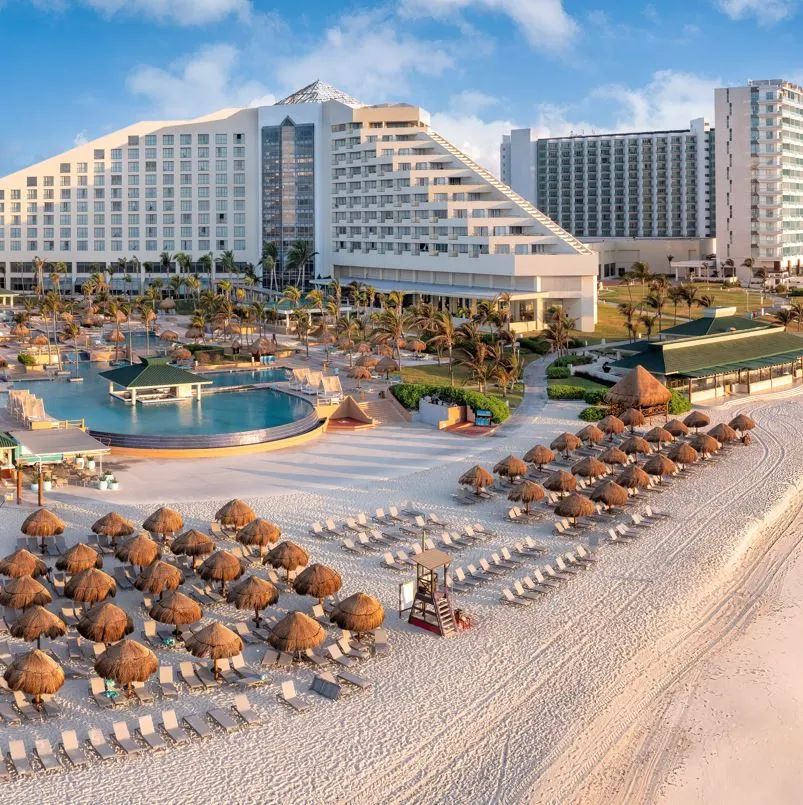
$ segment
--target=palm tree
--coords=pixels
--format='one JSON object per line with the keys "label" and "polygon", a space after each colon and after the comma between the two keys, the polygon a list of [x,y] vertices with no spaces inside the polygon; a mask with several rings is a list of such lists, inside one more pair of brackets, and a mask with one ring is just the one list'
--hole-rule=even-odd
{"label": "palm tree", "polygon": [[782,325],[786,328],[795,320],[795,314],[791,309],[783,308],[776,312],[773,317],[776,323]]}
{"label": "palm tree", "polygon": [[350,369],[353,365],[352,358],[355,341],[359,332],[359,326],[357,320],[350,316],[342,316],[337,319],[335,326],[336,332],[339,339],[343,344],[348,356]]}
{"label": "palm tree", "polygon": [[646,333],[646,337],[649,342],[650,338],[655,325],[656,320],[656,316],[648,314],[640,314],[639,319],[640,323],[644,326]]}
{"label": "palm tree", "polygon": [[715,296],[708,294],[698,296],[700,297],[696,299],[696,303],[699,307],[704,308],[709,308],[714,306],[715,302]]}
{"label": "palm tree", "polygon": [[110,300],[106,305],[105,311],[108,316],[112,317],[115,325],[115,362],[119,361],[119,337],[121,333],[120,326],[120,316],[117,315],[121,312],[119,304],[115,300]]}
{"label": "palm tree", "polygon": [[228,275],[237,274],[237,266],[235,260],[234,252],[230,250],[226,250],[221,253],[221,270]]}
{"label": "palm tree", "polygon": [[480,393],[485,393],[489,381],[494,377],[497,365],[496,354],[492,348],[481,340],[476,342],[468,341],[462,342],[459,351],[463,357],[458,360],[458,364],[466,368],[473,379],[477,382]]}
{"label": "palm tree", "polygon": [[163,280],[159,277],[155,277],[149,281],[149,288],[153,293],[155,299],[162,299],[161,289],[163,288],[164,284]]}
{"label": "palm tree", "polygon": [[624,319],[627,331],[629,336],[629,340],[634,340],[635,336],[635,331],[634,320],[638,310],[636,306],[628,302],[629,303],[620,303],[618,306],[618,310]]}
{"label": "palm tree", "polygon": [[276,270],[276,266],[278,258],[278,250],[275,242],[264,242],[262,250],[262,255],[258,265],[262,265],[263,271],[263,284],[266,271],[269,275],[269,281],[268,286],[269,290],[278,290],[278,286]]}
{"label": "palm tree", "polygon": [[330,281],[328,288],[330,296],[334,299],[336,306],[334,317],[336,321],[340,316],[340,310],[342,303],[342,286],[340,280],[334,277]]}
{"label": "palm tree", "polygon": [[676,324],[677,316],[677,311],[678,303],[684,299],[682,286],[673,286],[668,287],[667,294],[668,299],[673,303],[674,312],[673,310],[673,320]]}
{"label": "palm tree", "polygon": [[33,263],[36,273],[36,295],[41,298],[44,293],[44,270],[45,264],[43,260],[37,256],[33,259]]}
{"label": "palm tree", "polygon": [[667,301],[668,291],[665,283],[653,282],[649,293],[646,299],[647,306],[655,310],[657,314],[659,336],[662,329],[662,321],[663,309]]}
{"label": "palm tree", "polygon": [[146,355],[149,354],[149,344],[150,328],[152,323],[156,317],[152,302],[144,298],[140,298],[136,304],[136,309],[142,319],[145,331],[146,341]]}
{"label": "palm tree", "polygon": [[203,272],[209,276],[210,286],[212,285],[212,276],[215,263],[213,254],[210,251],[209,253],[202,255],[198,262],[202,266]]}
{"label": "palm tree", "polygon": [[67,322],[63,328],[62,341],[72,341],[75,371],[75,376],[78,377],[78,336],[80,335],[81,329],[77,323],[73,322]]}
{"label": "palm tree", "polygon": [[170,273],[172,268],[172,264],[174,259],[167,250],[160,253],[159,263],[165,274],[166,273]]}
{"label": "palm tree", "polygon": [[220,280],[217,284],[219,291],[222,292],[225,298],[230,301],[233,288],[233,283],[229,280]]}
{"label": "palm tree", "polygon": [[447,350],[450,381],[450,386],[454,388],[454,376],[453,351],[457,341],[458,330],[455,325],[454,319],[450,311],[446,310],[438,312],[434,324],[434,334],[428,341],[437,347],[439,354],[442,349]]}
{"label": "palm tree", "polygon": [[569,345],[571,341],[571,332],[576,328],[576,320],[571,318],[566,314],[560,311],[552,316],[551,315],[544,333],[544,338],[551,346],[551,351],[555,352],[559,355],[568,351]]}
{"label": "palm tree", "polygon": [[373,335],[379,343],[390,343],[398,364],[401,366],[400,344],[404,342],[406,328],[411,326],[411,318],[405,314],[402,308],[398,307],[388,307],[378,315]]}
{"label": "palm tree", "polygon": [[311,316],[309,310],[305,308],[298,308],[292,313],[292,318],[295,324],[296,332],[299,338],[305,346],[306,358],[309,359],[309,338],[311,326]]}
{"label": "palm tree", "polygon": [[187,278],[184,277],[179,274],[170,275],[169,281],[170,295],[176,298],[179,294],[182,286],[184,285]]}
{"label": "palm tree", "polygon": [[799,301],[791,304],[790,309],[794,315],[795,320],[797,323],[797,329],[799,333],[801,329],[801,322],[803,319],[803,303]]}
{"label": "palm tree", "polygon": [[129,363],[133,363],[132,323],[131,319],[133,308],[131,302],[123,301],[118,304],[118,312],[124,316],[127,324],[128,346],[128,357]]}
{"label": "palm tree", "polygon": [[297,272],[295,285],[302,288],[305,286],[305,274],[307,266],[312,264],[314,257],[318,254],[314,249],[313,245],[310,241],[300,240],[296,240],[290,247],[287,253],[286,265],[289,270]]}
{"label": "palm tree", "polygon": [[306,298],[310,306],[314,309],[320,310],[325,318],[325,307],[323,291],[319,288],[316,288],[309,291]]}
{"label": "palm tree", "polygon": [[[43,316],[49,316],[52,324],[53,332],[53,342],[57,337],[57,315],[61,308],[61,301],[59,296],[55,292],[51,291],[41,300],[41,308]],[[48,361],[50,364],[51,354],[51,340],[49,334],[49,327],[46,323],[46,331],[48,334]],[[57,345],[56,349],[57,355],[57,364],[60,371],[62,369],[61,352]]]}
{"label": "palm tree", "polygon": [[639,306],[640,310],[643,306],[645,293],[645,283],[651,279],[651,273],[648,262],[638,261],[631,266],[630,274],[633,279],[640,282],[641,286],[641,302]]}
{"label": "palm tree", "polygon": [[198,307],[201,282],[198,276],[194,274],[190,274],[183,278],[184,285],[191,291],[194,302],[194,310]]}
{"label": "palm tree", "polygon": [[183,252],[179,252],[173,257],[177,265],[179,274],[188,274],[190,270],[192,262],[191,257],[187,254]]}
{"label": "palm tree", "polygon": [[681,299],[686,302],[688,309],[688,318],[691,319],[691,315],[692,307],[697,300],[698,292],[698,288],[691,284],[685,284],[680,286],[682,293]]}
{"label": "palm tree", "polygon": [[290,286],[285,287],[282,293],[282,298],[287,301],[290,302],[294,310],[298,308],[302,294],[301,290],[296,286]]}
{"label": "palm tree", "polygon": [[503,292],[496,298],[496,303],[501,312],[505,328],[509,333],[510,327],[512,312],[511,292]]}

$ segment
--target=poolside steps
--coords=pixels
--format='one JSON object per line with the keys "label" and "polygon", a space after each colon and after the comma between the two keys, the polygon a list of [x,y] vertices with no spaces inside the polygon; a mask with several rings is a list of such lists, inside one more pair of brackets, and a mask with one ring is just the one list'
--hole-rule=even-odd
{"label": "poolside steps", "polygon": [[410,421],[406,411],[394,400],[388,399],[380,399],[360,403],[360,407],[364,413],[370,417],[375,423],[380,425],[387,424],[404,424]]}

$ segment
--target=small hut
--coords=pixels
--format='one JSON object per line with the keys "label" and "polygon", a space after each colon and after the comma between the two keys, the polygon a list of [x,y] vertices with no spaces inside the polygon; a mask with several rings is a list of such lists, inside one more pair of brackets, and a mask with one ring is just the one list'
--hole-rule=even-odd
{"label": "small hut", "polygon": [[23,522],[20,531],[27,536],[41,538],[41,553],[46,553],[46,548],[45,539],[52,538],[63,533],[65,526],[64,522],[56,515],[47,509],[41,508],[27,517]]}
{"label": "small hut", "polygon": [[256,519],[256,514],[250,506],[240,499],[233,499],[228,502],[216,512],[215,519],[225,529],[235,531],[245,526]]}
{"label": "small hut", "polygon": [[289,584],[289,576],[290,572],[307,565],[309,561],[309,555],[302,547],[289,540],[285,540],[269,551],[262,563],[269,564],[275,568],[280,568],[285,570],[287,575],[287,581]]}
{"label": "small hut", "polygon": [[44,636],[52,640],[64,635],[67,631],[67,625],[57,616],[42,606],[35,605],[25,609],[21,616],[9,626],[9,632],[13,637],[30,642],[36,640],[37,648],[41,648],[41,637]]}
{"label": "small hut", "polygon": [[658,415],[668,416],[668,405],[671,398],[671,393],[667,387],[662,384],[649,372],[640,365],[637,365],[605,394],[604,400],[610,406],[614,415],[631,408],[638,410],[647,417]]}
{"label": "small hut", "polygon": [[327,634],[324,628],[315,620],[300,611],[291,611],[271,629],[268,640],[271,645],[280,651],[299,656],[303,653],[325,642]]}
{"label": "small hut", "polygon": [[374,597],[361,592],[358,592],[341,601],[334,607],[330,615],[330,620],[342,629],[346,629],[360,635],[380,627],[384,619],[384,610],[381,603]]}
{"label": "small hut", "polygon": [[568,458],[569,454],[578,448],[582,443],[580,439],[572,433],[564,432],[555,438],[550,444],[550,449],[564,453],[565,458]]}
{"label": "small hut", "polygon": [[313,597],[318,599],[319,604],[323,604],[323,599],[333,595],[342,588],[342,580],[340,574],[332,568],[322,564],[315,563],[302,570],[294,581],[294,589],[296,593]]}
{"label": "small hut", "polygon": [[84,612],[76,627],[80,635],[91,641],[108,645],[118,641],[134,631],[133,618],[123,609],[112,602],[104,601]]}
{"label": "small hut", "polygon": [[264,547],[276,543],[280,538],[282,533],[280,527],[267,520],[261,518],[257,518],[252,520],[244,526],[238,530],[235,539],[240,543],[249,547],[255,546],[259,547],[261,556]]}
{"label": "small hut", "polygon": [[208,658],[213,660],[213,672],[216,678],[219,677],[218,660],[235,656],[241,653],[243,648],[243,642],[241,637],[219,622],[214,622],[194,633],[185,640],[185,647],[195,656],[201,658]]}
{"label": "small hut", "polygon": [[0,560],[0,574],[6,576],[13,578],[18,578],[24,576],[30,576],[36,578],[46,574],[48,567],[44,561],[25,549],[21,549],[7,556]]}
{"label": "small hut", "polygon": [[221,585],[221,594],[225,594],[225,586],[227,582],[235,580],[242,576],[244,569],[240,560],[231,553],[224,550],[218,550],[202,562],[198,572],[202,579],[209,581],[219,581]]}
{"label": "small hut", "polygon": [[145,682],[157,669],[159,664],[156,655],[149,649],[136,641],[129,638],[125,638],[108,647],[100,656],[95,664],[95,670],[102,678],[114,680],[118,684],[126,687],[127,696],[131,696],[134,682]]}
{"label": "small hut", "polygon": [[227,599],[231,603],[239,610],[254,610],[254,623],[258,628],[262,619],[260,613],[264,608],[277,602],[279,597],[279,591],[271,582],[256,576],[250,575],[230,588]]}
{"label": "small hut", "polygon": [[521,503],[524,507],[524,513],[530,514],[532,504],[544,499],[545,495],[544,488],[540,485],[531,481],[525,480],[523,482],[512,487],[508,495],[508,500]]}
{"label": "small hut", "polygon": [[172,553],[179,555],[186,555],[192,557],[193,563],[193,570],[195,570],[197,557],[202,556],[208,556],[214,552],[216,545],[210,536],[195,529],[190,529],[172,540],[170,548]]}
{"label": "small hut", "polygon": [[19,691],[31,696],[34,704],[38,706],[41,702],[42,696],[55,694],[63,685],[65,678],[64,672],[60,665],[46,653],[37,648],[25,653],[18,654],[6,669],[3,676],[11,691]]}
{"label": "small hut", "polygon": [[493,466],[493,472],[502,477],[506,477],[513,482],[527,473],[527,464],[521,459],[513,455],[509,455]]}
{"label": "small hut", "polygon": [[554,459],[554,454],[552,450],[544,445],[538,444],[525,453],[523,457],[524,461],[536,465],[539,472],[544,472],[544,466],[550,464]]}
{"label": "small hut", "polygon": [[464,486],[469,486],[474,490],[475,494],[480,495],[485,489],[493,484],[493,476],[480,465],[476,465],[461,476],[458,481],[459,485]]}
{"label": "small hut", "polygon": [[155,602],[148,614],[157,622],[175,626],[173,635],[177,638],[181,635],[180,626],[188,625],[200,621],[203,614],[199,604],[180,591],[176,590],[168,592]]}

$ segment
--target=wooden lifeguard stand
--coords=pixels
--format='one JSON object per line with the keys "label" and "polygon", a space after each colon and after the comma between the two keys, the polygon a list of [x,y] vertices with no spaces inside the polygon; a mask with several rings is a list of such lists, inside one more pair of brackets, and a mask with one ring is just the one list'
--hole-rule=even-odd
{"label": "wooden lifeguard stand", "polygon": [[[451,562],[451,557],[443,551],[432,549],[421,552],[414,557],[416,564],[416,586],[408,622],[445,637],[455,636],[457,631],[453,608],[446,581],[446,571]],[[438,570],[443,569],[442,583],[439,579]]]}

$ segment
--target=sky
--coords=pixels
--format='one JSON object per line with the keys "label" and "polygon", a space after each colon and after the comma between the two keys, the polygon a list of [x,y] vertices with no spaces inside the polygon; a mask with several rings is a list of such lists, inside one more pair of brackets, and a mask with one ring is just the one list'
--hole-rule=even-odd
{"label": "sky", "polygon": [[686,127],[692,117],[713,116],[713,89],[757,78],[784,78],[803,83],[799,41],[803,32],[803,0],[681,0],[646,3],[635,0],[359,0],[343,3],[317,0],[0,0],[0,51],[4,55],[3,124],[0,128],[0,176],[142,119],[185,119],[224,107],[268,104],[320,78],[370,104],[403,100],[431,111],[433,127],[486,166],[497,172],[500,136],[512,128],[532,126],[544,135]]}

